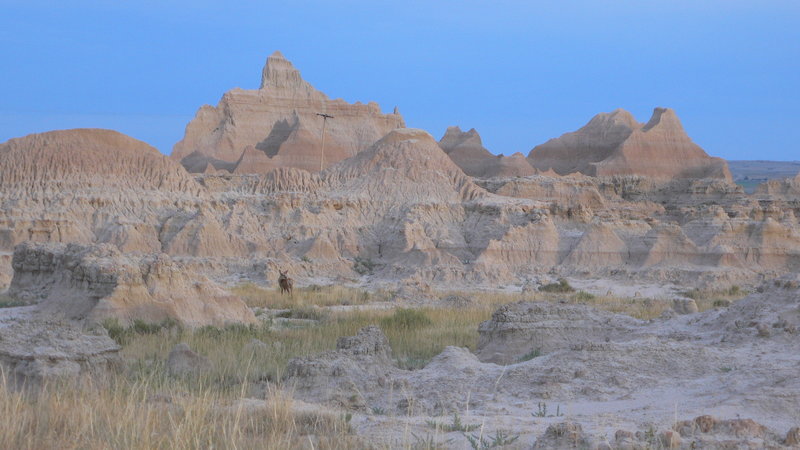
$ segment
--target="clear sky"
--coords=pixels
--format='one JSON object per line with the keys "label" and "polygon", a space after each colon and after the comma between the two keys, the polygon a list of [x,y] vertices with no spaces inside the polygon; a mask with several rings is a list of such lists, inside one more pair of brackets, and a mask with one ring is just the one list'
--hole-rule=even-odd
{"label": "clear sky", "polygon": [[386,113],[398,105],[409,126],[427,129],[438,139],[449,124],[479,130],[487,148],[496,153],[528,152],[535,145],[584,125],[594,114],[622,107],[646,122],[655,106],[674,107],[691,137],[711,154],[731,159],[800,160],[800,0],[675,0],[548,0],[263,1],[77,0],[68,1],[0,0],[0,141],[34,132],[77,127],[112,128],[148,142],[168,154],[199,106],[216,103],[232,87],[257,88],[266,56],[280,49],[311,84],[334,98],[379,102]]}

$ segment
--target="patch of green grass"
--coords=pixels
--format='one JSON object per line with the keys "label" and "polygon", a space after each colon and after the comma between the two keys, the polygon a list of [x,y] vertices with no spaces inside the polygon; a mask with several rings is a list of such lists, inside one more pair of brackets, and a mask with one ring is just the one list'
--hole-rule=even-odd
{"label": "patch of green grass", "polygon": [[164,321],[156,323],[150,323],[137,319],[128,327],[123,326],[117,318],[109,318],[104,320],[101,324],[106,330],[109,336],[119,344],[124,346],[137,336],[162,334],[162,332],[175,329],[180,334],[182,328],[178,322],[173,319],[165,319]]}
{"label": "patch of green grass", "polygon": [[579,291],[574,296],[575,300],[580,301],[587,301],[592,300],[596,298],[596,296],[590,293],[583,291]]}
{"label": "patch of green grass", "polygon": [[424,310],[404,308],[399,308],[390,316],[383,318],[380,323],[382,329],[413,330],[431,325],[432,321],[426,314]]}

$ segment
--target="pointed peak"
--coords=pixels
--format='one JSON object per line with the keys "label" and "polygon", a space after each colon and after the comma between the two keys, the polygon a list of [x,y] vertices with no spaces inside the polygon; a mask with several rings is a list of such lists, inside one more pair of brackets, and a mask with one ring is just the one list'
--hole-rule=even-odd
{"label": "pointed peak", "polygon": [[279,95],[298,96],[305,96],[309,97],[317,95],[324,95],[317,91],[308,83],[304,81],[299,71],[293,65],[280,51],[276,51],[267,58],[265,65],[262,71],[261,90],[268,90],[272,93]]}
{"label": "pointed peak", "polygon": [[655,107],[650,119],[642,129],[645,132],[657,127],[662,128],[668,128],[678,131],[683,131],[682,124],[673,109],[661,107]]}

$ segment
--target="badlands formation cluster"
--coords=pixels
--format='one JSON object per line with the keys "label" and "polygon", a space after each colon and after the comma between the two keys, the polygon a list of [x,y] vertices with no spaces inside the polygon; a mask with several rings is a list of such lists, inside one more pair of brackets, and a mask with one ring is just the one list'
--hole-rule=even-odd
{"label": "badlands formation cluster", "polygon": [[[657,435],[661,446],[716,445],[782,446],[797,443],[798,407],[798,294],[794,277],[800,267],[800,177],[766,183],[749,195],[733,183],[725,160],[709,156],[687,136],[674,110],[658,107],[645,125],[623,110],[598,114],[584,127],[535,147],[526,155],[496,156],[484,148],[477,131],[450,127],[438,142],[426,131],[406,128],[399,111],[383,115],[378,105],[331,100],[302,79],[298,70],[278,52],[268,58],[258,90],[234,89],[224,94],[218,105],[201,107],[168,158],[144,143],[114,131],[95,129],[54,131],[12,139],[0,145],[0,283],[12,297],[32,303],[23,334],[3,320],[0,360],[24,381],[55,374],[74,374],[116,365],[116,345],[104,335],[81,332],[80,327],[106,319],[159,321],[169,317],[189,327],[255,322],[253,311],[225,288],[244,281],[275,288],[279,268],[289,270],[297,284],[342,284],[381,287],[429,286],[435,288],[529,290],[561,276],[603,295],[662,286],[709,288],[770,286],[778,278],[785,287],[764,289],[729,308],[644,322],[572,305],[519,304],[503,307],[480,328],[481,342],[476,352],[450,347],[419,372],[397,369],[380,329],[370,328],[316,359],[293,361],[287,370],[302,400],[361,411],[368,407],[426,416],[468,409],[507,418],[506,427],[522,427],[536,446],[603,446],[592,436],[608,431],[612,447],[645,448],[647,436],[635,432],[642,416],[665,425],[678,391],[686,406],[676,419],[692,419],[714,411],[720,418],[700,417]],[[522,411],[538,399],[571,403],[580,422],[551,423],[547,428]],[[48,332],[34,352],[19,343],[38,326]],[[367,436],[380,434],[381,423],[364,419],[357,428]],[[467,406],[452,394],[465,385],[475,389]],[[537,348],[544,356],[518,364],[519,357]],[[325,124],[324,151],[320,112],[334,117]],[[630,417],[620,423],[603,423],[609,417]],[[364,394],[353,404],[352,388]]]}

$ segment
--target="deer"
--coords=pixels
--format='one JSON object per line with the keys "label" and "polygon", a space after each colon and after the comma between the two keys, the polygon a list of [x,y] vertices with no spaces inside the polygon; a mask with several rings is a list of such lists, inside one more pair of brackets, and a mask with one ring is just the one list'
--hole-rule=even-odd
{"label": "deer", "polygon": [[278,279],[278,283],[280,288],[280,293],[282,294],[285,292],[292,296],[293,282],[292,278],[289,278],[286,271],[279,270],[280,275]]}

